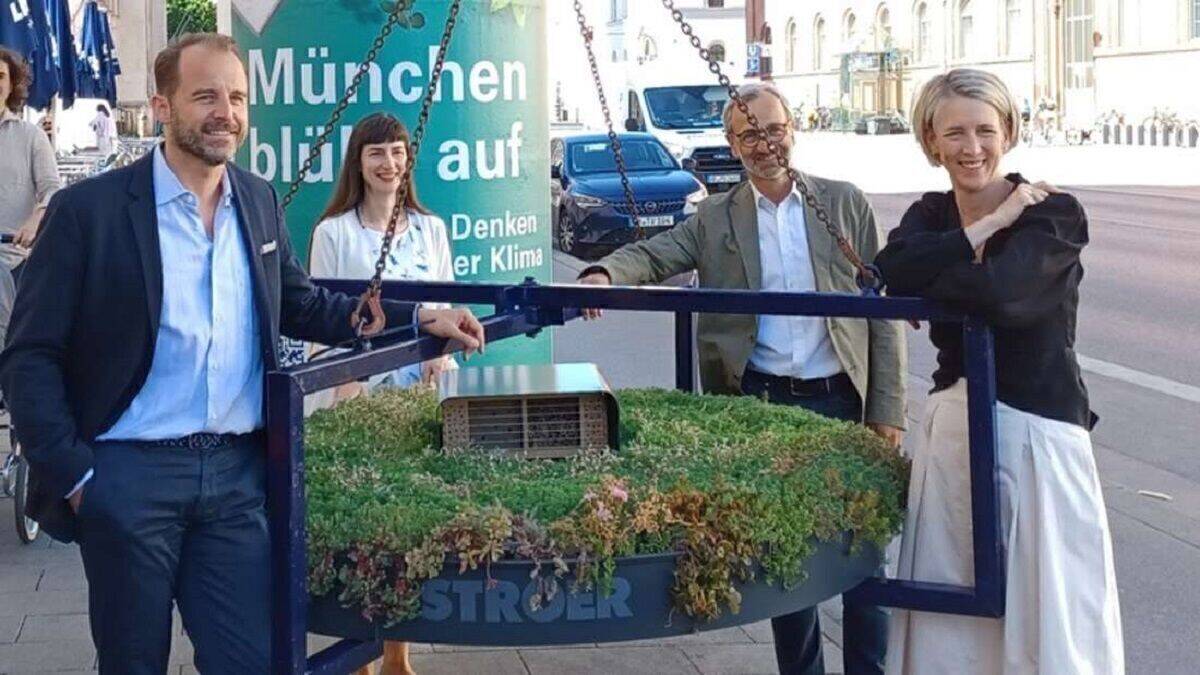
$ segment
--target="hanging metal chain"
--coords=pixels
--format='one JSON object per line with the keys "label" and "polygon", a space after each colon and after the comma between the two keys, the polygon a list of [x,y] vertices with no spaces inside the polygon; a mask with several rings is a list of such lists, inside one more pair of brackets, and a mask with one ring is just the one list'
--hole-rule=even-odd
{"label": "hanging metal chain", "polygon": [[[453,0],[450,6],[435,61],[410,143],[411,150],[408,155],[405,168],[399,178],[394,205],[387,224],[374,272],[354,314],[357,335],[361,337],[367,324],[363,311],[370,303],[378,299],[382,284],[382,278],[401,215],[407,212],[406,203],[416,161],[425,132],[435,93],[439,86],[449,45],[461,7],[461,0]],[[383,317],[378,315],[380,310],[377,306],[373,311],[372,326],[378,326],[375,330],[382,328]]]}
{"label": "hanging metal chain", "polygon": [[[374,273],[352,316],[356,335],[360,337],[368,326],[365,309],[378,299],[382,283],[382,277],[395,235],[398,221],[404,212],[413,169],[425,132],[434,95],[439,85],[449,45],[461,7],[461,0],[453,0],[449,8],[434,65],[410,143],[411,149],[396,190],[396,202],[389,217]],[[321,132],[315,140],[295,179],[291,183],[281,202],[282,209],[287,210],[338,123],[388,38],[414,3],[396,2],[358,69]],[[371,326],[377,330],[382,327],[383,318],[377,305],[372,312]]]}
{"label": "hanging metal chain", "polygon": [[579,29],[584,45],[594,83],[606,126],[610,146],[614,155],[615,164],[621,181],[627,208],[636,230],[636,238],[640,240],[646,237],[640,223],[635,199],[624,158],[621,143],[614,129],[611,115],[593,48],[594,30],[587,22],[581,0],[574,0],[574,8]]}
{"label": "hanging metal chain", "polygon": [[865,263],[838,227],[833,224],[825,208],[809,190],[797,171],[791,165],[787,155],[781,144],[771,139],[756,116],[750,111],[748,106],[717,61],[695,33],[693,28],[684,18],[682,12],[675,7],[674,0],[661,0],[663,6],[671,12],[672,19],[679,25],[681,31],[706,63],[710,72],[717,76],[720,85],[727,90],[731,99],[746,119],[750,127],[758,132],[781,168],[785,169],[807,205],[816,215],[819,222],[833,239],[843,255],[857,270],[856,280],[861,289],[868,292],[878,292],[882,287],[882,279],[876,267]]}
{"label": "hanging metal chain", "polygon": [[[382,282],[382,278],[401,215],[407,215],[406,203],[417,158],[424,136],[433,100],[439,85],[448,49],[461,7],[461,0],[453,0],[449,8],[435,61],[410,143],[410,150],[395,193],[395,202],[387,224],[373,275],[353,315],[357,336],[361,337],[368,324],[363,310],[379,299]],[[383,322],[380,309],[377,305],[372,311],[371,332],[375,332],[382,328]]]}
{"label": "hanging metal chain", "polygon": [[281,201],[281,208],[285,211],[293,200],[318,157],[321,150],[340,121],[351,100],[355,97],[362,81],[376,60],[386,41],[409,9],[407,2],[396,2],[389,14],[387,20],[374,39],[371,46],[324,127],[314,142],[308,155],[303,162],[295,178],[290,184],[287,191]]}

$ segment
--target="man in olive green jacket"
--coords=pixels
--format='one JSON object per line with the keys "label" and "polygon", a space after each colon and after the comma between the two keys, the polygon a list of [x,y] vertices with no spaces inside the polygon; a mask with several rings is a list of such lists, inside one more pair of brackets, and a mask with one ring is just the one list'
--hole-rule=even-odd
{"label": "man in olive green jacket", "polygon": [[[742,95],[764,131],[754,130],[733,104],[727,106],[723,120],[732,151],[742,160],[751,179],[726,193],[711,196],[699,204],[697,212],[679,225],[648,240],[630,243],[583,271],[581,283],[631,285],[652,284],[693,269],[698,271],[700,288],[858,293],[854,267],[844,256],[788,174],[766,147],[767,136],[791,156],[794,128],[785,98],[772,85],[756,84],[742,87]],[[864,319],[701,314],[697,334],[701,386],[706,393],[758,395],[781,404],[798,405],[832,417],[862,422],[897,447],[905,424],[906,348],[902,326],[893,321]],[[848,183],[799,174],[799,178],[864,261],[874,259],[880,239],[872,209],[860,189]],[[847,603],[844,614],[845,672],[849,675],[881,672],[886,645],[886,615],[878,608]],[[773,619],[780,673],[821,673],[820,630],[815,609]],[[586,310],[586,318],[599,317],[599,310]]]}
{"label": "man in olive green jacket", "polygon": [[[697,213],[670,230],[648,240],[625,246],[586,271],[608,276],[605,282],[620,285],[653,284],[695,268],[701,288],[762,289],[762,276],[754,194],[748,182],[730,191],[712,196],[699,205]],[[864,402],[865,422],[875,428],[886,426],[901,429],[905,427],[905,342],[902,328],[894,321],[831,318],[827,322],[836,354]],[[701,386],[706,393],[740,394],[743,374],[756,342],[758,318],[752,315],[700,315],[697,334]],[[857,253],[871,261],[880,246],[874,216],[863,194],[851,184],[800,174],[811,192],[823,202],[834,224],[850,225],[848,236]],[[841,254],[831,237],[818,222],[813,210],[805,206],[805,221],[816,286],[818,292],[858,293],[853,267]],[[585,276],[581,281],[596,283]]]}

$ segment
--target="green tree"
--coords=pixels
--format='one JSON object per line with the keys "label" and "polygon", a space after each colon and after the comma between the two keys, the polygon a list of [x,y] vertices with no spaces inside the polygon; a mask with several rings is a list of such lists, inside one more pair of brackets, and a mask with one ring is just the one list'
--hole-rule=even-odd
{"label": "green tree", "polygon": [[217,28],[215,0],[167,0],[167,32],[169,39],[174,39],[183,33],[196,32],[215,32]]}

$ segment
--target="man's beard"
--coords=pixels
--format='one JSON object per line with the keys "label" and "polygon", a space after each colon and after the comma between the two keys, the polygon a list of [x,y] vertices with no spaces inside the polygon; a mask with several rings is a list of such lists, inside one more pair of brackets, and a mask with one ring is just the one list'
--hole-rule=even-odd
{"label": "man's beard", "polygon": [[787,174],[786,169],[780,165],[774,155],[767,155],[762,158],[752,158],[747,167],[747,171],[750,175],[763,180],[779,180]]}
{"label": "man's beard", "polygon": [[[168,130],[176,145],[184,151],[198,158],[210,166],[221,166],[231,160],[245,138],[244,127],[236,122],[227,124],[215,123],[204,124],[197,127],[188,127],[181,121],[176,113],[172,110],[171,121]],[[211,133],[216,131],[228,131],[235,134],[235,141],[232,148],[228,151],[207,146],[204,142],[204,133]]]}

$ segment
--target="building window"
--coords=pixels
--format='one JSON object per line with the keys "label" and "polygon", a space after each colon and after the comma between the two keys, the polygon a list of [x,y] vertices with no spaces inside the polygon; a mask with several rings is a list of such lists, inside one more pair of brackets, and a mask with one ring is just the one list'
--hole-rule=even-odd
{"label": "building window", "polygon": [[877,10],[874,33],[875,33],[875,47],[876,51],[881,51],[891,49],[893,45],[892,36],[892,28],[890,18],[890,12],[886,6],[881,4]]}
{"label": "building window", "polygon": [[912,48],[914,55],[914,62],[923,64],[929,57],[929,49],[931,30],[931,24],[927,2],[918,2],[914,9],[913,42]]}
{"label": "building window", "polygon": [[958,6],[959,10],[958,23],[958,36],[956,54],[960,59],[965,59],[974,52],[974,47],[973,26],[974,20],[973,9],[970,0],[961,0]]}
{"label": "building window", "polygon": [[856,51],[857,45],[855,44],[857,31],[857,20],[855,14],[851,11],[847,11],[844,17],[842,31],[843,50],[846,52]]}
{"label": "building window", "polygon": [[610,0],[610,6],[611,10],[610,15],[610,21],[615,22],[624,20],[628,15],[627,0]]}
{"label": "building window", "polygon": [[786,67],[788,72],[796,72],[798,63],[797,54],[798,43],[797,26],[794,19],[790,19],[787,24],[785,29],[786,51]]}
{"label": "building window", "polygon": [[715,61],[722,63],[726,61],[726,49],[724,44],[719,41],[714,41],[707,46],[710,57]]}
{"label": "building window", "polygon": [[638,60],[639,64],[649,62],[655,60],[658,56],[656,43],[652,37],[644,34],[640,36],[640,54]]}
{"label": "building window", "polygon": [[826,22],[822,16],[818,15],[814,22],[813,59],[813,68],[817,71],[823,70],[826,66],[827,33],[826,28]]}
{"label": "building window", "polygon": [[1191,38],[1200,38],[1200,0],[1192,0],[1191,17]]}
{"label": "building window", "polygon": [[706,0],[706,8],[724,8],[725,5],[724,0]]}
{"label": "building window", "polygon": [[1007,55],[1016,55],[1024,53],[1024,32],[1022,24],[1022,13],[1021,0],[1006,0],[1005,23],[1005,47]]}
{"label": "building window", "polygon": [[1093,62],[1094,0],[1066,0],[1066,10],[1064,28],[1065,53],[1067,69],[1066,86],[1073,89],[1093,87]]}

